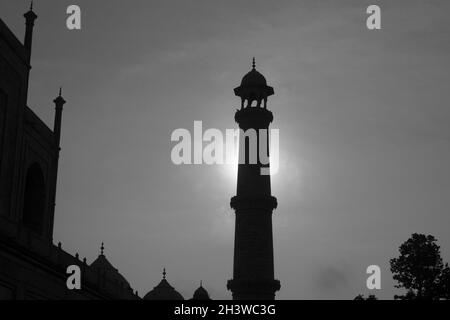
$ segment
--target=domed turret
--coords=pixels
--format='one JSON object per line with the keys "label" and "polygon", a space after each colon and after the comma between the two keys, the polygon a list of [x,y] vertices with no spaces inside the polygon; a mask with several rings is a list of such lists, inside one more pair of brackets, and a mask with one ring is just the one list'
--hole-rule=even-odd
{"label": "domed turret", "polygon": [[255,69],[252,69],[251,71],[246,74],[243,78],[241,82],[241,86],[254,86],[256,87],[261,86],[263,87],[267,85],[267,82],[264,76]]}
{"label": "domed turret", "polygon": [[110,262],[109,262],[104,254],[104,245],[102,242],[101,248],[101,252],[97,259],[91,263],[90,267],[106,277],[106,278],[120,286],[124,288],[131,289],[131,287],[129,283]]}
{"label": "domed turret", "polygon": [[200,286],[194,293],[192,300],[211,300],[207,291],[203,287],[201,281]]}
{"label": "domed turret", "polygon": [[244,108],[245,101],[247,101],[247,107],[251,107],[253,100],[257,102],[257,107],[260,107],[262,102],[264,101],[264,108],[267,108],[267,97],[273,95],[274,91],[272,87],[267,86],[267,82],[264,76],[256,70],[255,59],[253,57],[252,70],[245,75],[242,79],[240,86],[234,89],[235,95],[241,97],[241,109]]}
{"label": "domed turret", "polygon": [[164,268],[163,273],[163,278],[160,283],[144,296],[144,300],[184,300],[183,296],[179,293],[167,282],[166,277],[166,272]]}

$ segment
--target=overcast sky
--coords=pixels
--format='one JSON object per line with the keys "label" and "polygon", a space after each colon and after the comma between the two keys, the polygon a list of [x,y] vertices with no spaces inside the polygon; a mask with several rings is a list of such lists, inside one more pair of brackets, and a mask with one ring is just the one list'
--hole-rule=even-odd
{"label": "overcast sky", "polygon": [[[276,278],[281,281],[280,299],[352,299],[359,293],[370,294],[365,287],[367,265],[376,264],[382,268],[382,290],[374,293],[381,298],[392,298],[395,292],[388,261],[398,255],[398,247],[414,232],[433,234],[439,241],[445,261],[450,261],[450,105],[450,42],[449,1],[343,1],[118,1],[61,1],[39,0],[33,4],[38,17],[35,28],[28,104],[49,126],[53,127],[53,99],[61,85],[67,103],[64,110],[54,240],[61,241],[65,250],[93,261],[99,253],[101,241],[105,241],[105,254],[142,296],[160,282],[163,267],[167,268],[167,280],[186,298],[191,298],[201,279],[213,299],[230,299],[225,282],[232,277],[234,229],[234,214],[229,205],[230,198],[235,194],[235,177],[228,166],[175,166],[171,161],[171,132],[179,127],[193,130],[194,120],[202,120],[204,128],[235,128],[234,113],[240,102],[232,91],[251,67],[251,58],[255,55],[257,68],[276,91],[267,104],[274,114],[272,127],[280,130],[280,170],[273,178],[273,194],[280,204],[273,216],[275,264]],[[7,0],[0,3],[0,16],[22,41],[24,32],[23,13],[28,9],[28,1]],[[380,4],[382,11],[382,30],[370,31],[365,27],[366,9],[369,4]],[[65,25],[67,6],[75,3],[82,9],[82,31],[68,31]]]}

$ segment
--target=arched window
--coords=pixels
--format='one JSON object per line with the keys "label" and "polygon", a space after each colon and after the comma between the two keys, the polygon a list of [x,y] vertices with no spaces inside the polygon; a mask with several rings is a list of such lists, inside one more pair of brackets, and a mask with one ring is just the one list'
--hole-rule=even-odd
{"label": "arched window", "polygon": [[43,233],[45,204],[46,203],[45,182],[41,167],[38,163],[34,163],[28,169],[26,177],[23,212],[23,225],[40,234]]}

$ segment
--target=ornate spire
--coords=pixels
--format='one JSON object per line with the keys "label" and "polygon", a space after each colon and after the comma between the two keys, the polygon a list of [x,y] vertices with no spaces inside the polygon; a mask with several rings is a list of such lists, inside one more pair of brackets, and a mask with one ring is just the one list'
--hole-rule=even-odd
{"label": "ornate spire", "polygon": [[61,107],[61,109],[66,102],[63,98],[62,95],[62,87],[59,88],[58,96],[54,99],[54,103],[55,103],[57,107]]}
{"label": "ornate spire", "polygon": [[104,244],[102,241],[101,248],[101,253],[99,254],[104,255]]}
{"label": "ornate spire", "polygon": [[24,14],[26,27],[24,41],[24,46],[27,51],[28,55],[28,63],[30,62],[32,45],[32,39],[34,23],[37,18],[37,16],[33,11],[33,2],[31,2],[29,11]]}
{"label": "ornate spire", "polygon": [[62,91],[61,87],[59,90],[59,94],[53,101],[55,105],[55,111],[54,126],[53,131],[55,139],[55,144],[58,149],[60,146],[61,129],[62,123],[62,115],[63,107],[66,102],[62,96],[61,97]]}
{"label": "ornate spire", "polygon": [[255,61],[255,57],[253,57],[252,64],[252,68],[254,71],[256,66]]}
{"label": "ornate spire", "polygon": [[167,269],[163,268],[163,274],[162,272],[163,276],[163,279],[166,279],[166,270]]}
{"label": "ornate spire", "polygon": [[32,24],[34,21],[37,17],[37,16],[33,11],[33,1],[31,1],[30,4],[29,10],[24,15],[24,17],[32,21],[31,22]]}

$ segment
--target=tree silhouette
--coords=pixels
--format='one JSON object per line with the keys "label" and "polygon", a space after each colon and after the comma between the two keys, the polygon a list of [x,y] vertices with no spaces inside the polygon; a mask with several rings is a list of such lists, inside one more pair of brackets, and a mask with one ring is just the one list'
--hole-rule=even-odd
{"label": "tree silhouette", "polygon": [[394,299],[410,300],[425,299],[430,300],[445,299],[449,299],[449,292],[450,270],[447,263],[444,266],[440,253],[440,247],[436,244],[436,240],[433,236],[414,233],[406,242],[399,247],[400,256],[390,260],[390,268],[394,279],[399,283],[394,287],[399,288],[403,288],[407,290],[407,294],[400,296],[395,295]]}
{"label": "tree silhouette", "polygon": [[446,263],[445,267],[440,276],[440,295],[441,299],[443,299],[450,300],[450,269],[448,265]]}

